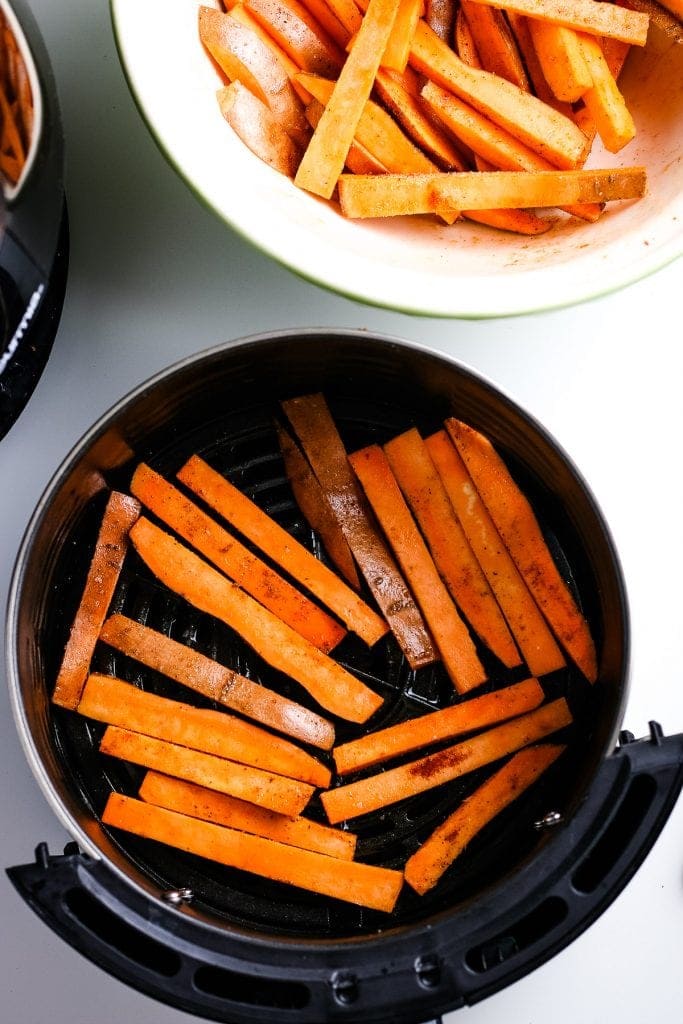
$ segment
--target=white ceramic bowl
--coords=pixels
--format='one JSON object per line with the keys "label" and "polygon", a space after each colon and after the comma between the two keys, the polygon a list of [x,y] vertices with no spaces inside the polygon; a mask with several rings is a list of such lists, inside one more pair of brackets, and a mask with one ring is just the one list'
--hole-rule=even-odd
{"label": "white ceramic bowl", "polygon": [[349,222],[333,206],[304,193],[253,155],[222,121],[214,95],[220,79],[197,40],[197,0],[111,0],[114,28],[124,69],[134,96],[159,146],[193,190],[224,220],[260,249],[311,281],[368,303],[429,316],[488,317],[523,313],[568,305],[617,289],[660,268],[683,253],[683,46],[672,45],[652,26],[646,50],[632,50],[621,83],[637,125],[637,138],[615,157],[594,146],[590,166],[646,165],[650,189],[644,199],[630,203],[613,203],[595,226],[567,218],[543,235],[530,238],[514,236],[466,222],[449,227],[423,217]]}

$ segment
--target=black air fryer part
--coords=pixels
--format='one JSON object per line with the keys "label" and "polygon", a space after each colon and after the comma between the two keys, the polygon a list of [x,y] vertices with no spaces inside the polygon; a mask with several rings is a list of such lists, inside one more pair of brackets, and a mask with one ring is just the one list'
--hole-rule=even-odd
{"label": "black air fryer part", "polygon": [[[586,829],[586,836],[601,834],[605,800],[599,778],[607,778],[626,695],[628,634],[623,582],[608,532],[589,492],[567,458],[540,426],[474,374],[414,346],[352,332],[321,334],[311,331],[254,340],[187,361],[120,404],[83,442],[60,473],[34,522],[13,588],[17,677],[32,750],[49,797],[83,847],[104,856],[103,864],[68,856],[62,867],[98,880],[97,889],[116,877],[117,906],[124,906],[129,888],[171,947],[178,919],[192,922],[192,946],[229,944],[243,975],[284,979],[321,970],[333,1007],[364,1020],[415,1020],[477,998],[536,965],[578,933],[604,907],[602,891],[570,912],[544,900],[557,887],[560,867],[577,863],[569,829],[585,810],[599,805],[599,820]],[[48,697],[86,570],[104,498],[88,499],[89,447],[105,432],[122,436],[134,452],[132,462],[106,475],[109,485],[126,488],[133,465],[142,458],[169,477],[193,451],[201,453],[305,541],[311,543],[285,482],[271,420],[280,399],[316,390],[325,392],[348,447],[383,439],[415,423],[427,433],[452,412],[486,432],[510,462],[538,510],[552,546],[590,620],[601,655],[601,682],[593,689],[571,668],[543,680],[550,694],[567,693],[577,718],[567,752],[542,781],[488,828],[428,897],[405,891],[394,915],[381,915],[231,871],[127,835],[101,832],[96,819],[111,788],[133,791],[141,772],[97,754],[100,727],[50,707]],[[113,604],[244,670],[264,672],[263,681],[295,694],[288,681],[263,668],[233,635],[162,590],[132,555]],[[361,858],[398,866],[482,773],[351,823],[359,833]],[[388,699],[377,726],[442,699],[447,690],[438,668],[410,674],[390,641],[370,654],[351,639],[339,650],[344,660],[381,689]],[[105,648],[98,649],[96,666],[172,695],[187,693]],[[476,955],[488,966],[492,955],[503,959],[510,923],[521,922],[526,939],[514,939],[520,950],[499,974],[476,969]],[[453,945],[465,945],[471,984],[447,982]],[[160,909],[159,893],[190,888],[194,898],[183,911]],[[420,990],[410,996],[397,987],[363,982],[367,972],[398,979],[404,972]],[[565,822],[550,832],[533,828],[553,810],[562,813]],[[296,1011],[306,1020],[319,1020],[320,994]],[[614,894],[628,875],[620,861],[607,888]],[[222,996],[223,1020],[244,1019]],[[676,763],[678,746],[667,741],[665,759]],[[654,803],[661,805],[666,787],[661,783]],[[628,849],[641,849],[640,833]],[[518,902],[528,884],[534,892]],[[500,666],[490,666],[500,684]]]}

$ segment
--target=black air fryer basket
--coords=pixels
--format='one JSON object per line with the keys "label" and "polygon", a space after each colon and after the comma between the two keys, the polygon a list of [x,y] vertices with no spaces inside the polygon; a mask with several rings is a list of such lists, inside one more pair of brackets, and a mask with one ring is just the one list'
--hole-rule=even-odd
{"label": "black air fryer basket", "polygon": [[[612,901],[637,869],[663,826],[680,790],[683,736],[665,737],[655,722],[643,740],[619,731],[627,694],[629,627],[622,575],[609,533],[592,496],[568,457],[536,422],[474,372],[418,346],[367,332],[306,331],[249,338],[184,361],[137,390],[103,418],[68,457],[37,508],[20,553],[11,592],[8,623],[9,680],[20,733],[37,780],[74,841],[57,857],[40,844],[34,862],[9,871],[24,900],[65,940],[111,973],[152,996],[208,1019],[239,1022],[420,1022],[484,998],[537,967],[579,935]],[[482,832],[430,893],[420,898],[406,886],[392,915],[380,914],[246,874],[101,826],[99,816],[111,789],[135,795],[142,771],[98,754],[102,726],[50,705],[49,697],[82,588],[108,487],[125,490],[139,460],[171,478],[189,455],[198,452],[319,554],[317,542],[301,518],[284,475],[273,424],[280,400],[313,391],[324,392],[349,451],[416,425],[426,434],[452,413],[488,434],[533,502],[554,555],[590,623],[599,653],[600,679],[593,687],[572,667],[542,679],[547,697],[567,696],[575,721],[560,737],[569,747],[547,774]],[[299,700],[296,685],[261,662],[232,632],[160,587],[130,552],[112,606]],[[458,699],[440,666],[410,672],[392,639],[381,641],[371,652],[348,637],[337,651],[339,659],[386,698],[372,726],[380,727]],[[491,768],[356,820],[359,860],[400,868],[431,830]],[[169,696],[186,697],[182,689],[100,644],[93,667]],[[493,686],[523,678],[526,670],[506,671],[482,650]],[[357,728],[339,722],[338,742],[357,734]],[[315,801],[310,812],[325,819]]]}

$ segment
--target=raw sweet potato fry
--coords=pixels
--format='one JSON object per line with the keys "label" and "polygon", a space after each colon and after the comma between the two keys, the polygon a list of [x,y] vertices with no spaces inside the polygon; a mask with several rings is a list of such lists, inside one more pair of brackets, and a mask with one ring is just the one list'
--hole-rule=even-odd
{"label": "raw sweet potato fry", "polygon": [[405,866],[405,879],[421,896],[436,884],[447,869],[475,836],[494,818],[537,780],[542,774],[566,749],[562,745],[542,744],[521,750],[479,787],[440,825],[408,860]]}
{"label": "raw sweet potato fry", "polygon": [[486,6],[473,0],[461,0],[460,9],[469,27],[480,63],[481,67],[498,75],[513,83],[525,91],[529,91],[528,79],[513,35],[503,14],[495,8]]}
{"label": "raw sweet potato fry", "polygon": [[452,40],[457,9],[458,5],[456,0],[426,0],[425,21],[429,26],[444,42],[448,43]]}
{"label": "raw sweet potato fry", "polygon": [[[285,411],[344,533],[361,572],[374,595],[411,667],[416,668],[432,663],[437,657],[422,617],[393,559],[368,514],[367,505],[349,464],[344,446],[323,396],[318,394],[305,396],[282,403]],[[377,176],[378,180],[392,176]]]}
{"label": "raw sweet potato fry", "polygon": [[233,629],[270,665],[298,681],[321,706],[349,721],[364,722],[382,703],[381,697],[301,636],[187,548],[143,517],[138,520],[130,534],[131,540],[140,556],[157,578],[196,607],[224,622]]}
{"label": "raw sweet potato fry", "polygon": [[327,0],[301,0],[302,4],[322,27],[329,37],[333,40],[340,50],[344,50],[348,42],[350,34]]}
{"label": "raw sweet potato fry", "polygon": [[214,789],[292,817],[299,815],[309,801],[314,791],[313,786],[256,768],[113,726],[108,726],[100,743],[100,751],[104,754]]}
{"label": "raw sweet potato fry", "polygon": [[507,10],[506,15],[524,62],[533,91],[543,102],[552,106],[569,119],[573,117],[571,105],[563,103],[556,98],[546,80],[534,46],[528,19],[523,15]]}
{"label": "raw sweet potato fry", "polygon": [[359,29],[362,22],[362,14],[354,0],[326,0],[328,5],[335,15],[338,21],[343,25],[347,32],[347,41],[356,34]]}
{"label": "raw sweet potato fry", "polygon": [[510,554],[559,641],[590,682],[594,682],[597,676],[596,652],[589,627],[553,560],[530,504],[515,482],[504,462],[487,438],[460,421],[448,419],[446,426],[453,442],[458,450]]}
{"label": "raw sweet potato fry", "polygon": [[[603,40],[602,49],[606,64],[610,74],[616,83],[631,47],[627,44],[614,39]],[[587,139],[588,147],[586,157],[598,133],[598,127],[595,119],[583,101],[575,109],[572,116],[576,124],[580,127]]]}
{"label": "raw sweet potato fry", "polygon": [[646,184],[645,168],[640,167],[580,171],[490,172],[443,173],[439,175],[403,175],[365,176],[343,174],[339,181],[340,202],[346,217],[364,218],[440,212],[444,208],[473,210],[480,209],[546,207],[565,207],[576,203],[599,202],[640,198],[645,194]]}
{"label": "raw sweet potato fry", "polygon": [[505,547],[459,453],[444,430],[429,437],[426,444],[454,510],[515,637],[529,669],[535,675],[540,676],[563,667],[565,660],[547,624],[518,569]]}
{"label": "raw sweet potato fry", "polygon": [[[373,155],[390,173],[416,173],[433,171],[437,169],[430,159],[405,135],[389,113],[369,98],[365,104],[358,120],[354,140]],[[321,103],[328,104],[334,89],[334,82],[303,73],[297,76],[297,81]]]}
{"label": "raw sweet potato fry", "polygon": [[218,103],[222,116],[245,145],[260,159],[279,172],[292,178],[300,161],[301,149],[288,133],[282,127],[270,108],[237,80],[217,92]]}
{"label": "raw sweet potato fry", "polygon": [[297,186],[330,199],[345,162],[347,153],[355,134],[359,118],[370,95],[380,61],[388,40],[400,0],[371,0],[355,39],[353,47],[339,75],[331,98],[300,163],[295,179]]}
{"label": "raw sweet potato fry", "polygon": [[113,490],[106,505],[81,599],[73,622],[52,696],[53,703],[72,710],[77,707],[88,675],[92,655],[116,587],[128,545],[129,531],[139,517],[140,505],[135,499]]}
{"label": "raw sweet potato fry", "polygon": [[570,724],[572,717],[565,699],[561,698],[503,724],[496,726],[458,744],[417,760],[346,785],[325,791],[320,796],[329,821],[333,824],[365,814],[443,784],[499,759],[548,735]]}
{"label": "raw sweet potato fry", "polygon": [[449,677],[460,694],[484,683],[486,675],[466,626],[459,614],[439,574],[401,493],[386,456],[380,446],[372,445],[350,455],[349,461],[362,485],[366,495],[424,616]]}
{"label": "raw sweet potato fry", "polygon": [[437,568],[451,595],[473,629],[507,668],[521,664],[519,653],[494,595],[451,504],[429,452],[417,429],[412,428],[385,444],[384,450],[394,475],[421,529]]}
{"label": "raw sweet potato fry", "polygon": [[237,79],[269,107],[278,122],[287,133],[301,147],[306,145],[310,136],[310,127],[306,119],[303,105],[292,85],[285,69],[272,48],[250,28],[236,20],[232,14],[204,6],[199,7],[199,32],[202,43],[230,80]]}
{"label": "raw sweet potato fry", "polygon": [[[371,174],[382,174],[387,173],[387,168],[355,139],[348,150],[345,165],[346,169],[352,173]],[[307,116],[312,127],[316,127],[325,109],[324,105],[314,98],[312,98],[306,109]],[[319,491],[319,486],[313,475],[312,479]],[[341,567],[337,565],[341,574],[345,575]]]}
{"label": "raw sweet potato fry", "polygon": [[91,674],[86,685],[77,711],[85,716],[131,731],[298,780],[320,788],[327,788],[331,775],[325,766],[293,743],[273,735],[260,727],[223,712],[198,708],[148,692],[114,677]]}
{"label": "raw sweet potato fry", "polygon": [[592,77],[588,66],[576,30],[564,26],[538,20],[531,18],[528,23],[535,50],[545,79],[557,100],[570,104],[579,100],[592,86]]}
{"label": "raw sweet potato fry", "polygon": [[276,425],[276,431],[286,473],[298,506],[310,526],[319,536],[328,555],[339,571],[356,591],[360,588],[360,582],[352,555],[344,536],[327,502],[320,486],[308,462],[296,443],[283,427]]}
{"label": "raw sweet potato fry", "polygon": [[510,132],[557,167],[572,168],[581,160],[585,147],[585,137],[571,120],[549,107],[536,97],[490,72],[469,67],[421,21],[418,25],[412,44],[410,62],[412,66],[436,84],[453,93]]}
{"label": "raw sweet potato fry", "polygon": [[192,456],[179,472],[177,477],[236,529],[286,571],[340,618],[345,625],[371,646],[388,632],[388,625],[355,592],[244,494],[197,456]]}
{"label": "raw sweet potato fry", "polygon": [[519,234],[532,236],[541,234],[549,230],[553,225],[553,220],[549,218],[543,218],[528,210],[502,209],[498,210],[464,211],[463,215],[466,219],[482,223],[501,230],[513,232]]}
{"label": "raw sweet potato fry", "polygon": [[135,469],[130,486],[131,492],[142,504],[239,586],[322,651],[329,653],[347,633],[336,621],[261,560],[177,489],[143,462]]}
{"label": "raw sweet potato fry", "polygon": [[424,748],[432,744],[499,723],[530,711],[541,705],[544,699],[543,690],[536,679],[529,679],[458,703],[450,707],[431,712],[384,729],[370,732],[360,738],[335,747],[333,752],[337,773],[341,775],[367,768],[407,753]]}
{"label": "raw sweet potato fry", "polygon": [[393,909],[403,884],[403,874],[398,871],[326,856],[312,851],[299,849],[258,836],[249,835],[211,822],[206,822],[112,792],[102,815],[103,823],[233,867],[239,868],[273,880],[288,883],[315,892],[364,906],[389,912]]}
{"label": "raw sweet potato fry", "polygon": [[[649,17],[650,24],[654,25],[677,45],[683,44],[683,3],[679,0],[670,0],[669,4],[664,0],[659,1],[655,0],[616,0],[620,5],[645,14]],[[674,13],[677,8],[678,14]]]}
{"label": "raw sweet potato fry", "polygon": [[644,45],[647,37],[648,23],[647,15],[598,0],[573,0],[569,3],[564,0],[476,0],[476,2],[516,12],[534,19],[560,25],[599,36],[618,38],[633,45]]}
{"label": "raw sweet potato fry", "polygon": [[380,67],[375,80],[375,90],[384,104],[402,126],[405,131],[424,151],[429,158],[442,170],[466,170],[467,166],[462,154],[445,133],[439,128],[428,114],[424,103],[419,95],[419,86],[414,92],[407,82],[408,76]]}
{"label": "raw sweet potato fry", "polygon": [[634,138],[636,129],[633,119],[608,65],[599,42],[593,36],[579,34],[578,39],[592,79],[592,87],[583,94],[583,102],[594,123],[605,148],[612,153],[618,152]]}
{"label": "raw sweet potato fry", "polygon": [[402,72],[407,68],[412,38],[418,21],[424,13],[424,0],[400,0],[398,8],[390,36],[381,59],[381,67]]}
{"label": "raw sweet potato fry", "polygon": [[244,6],[262,26],[265,30],[300,68],[327,77],[335,77],[344,62],[343,52],[302,4],[295,0],[243,0]]}
{"label": "raw sweet potato fry", "polygon": [[303,849],[307,849],[343,860],[353,860],[357,837],[349,831],[332,828],[303,817],[292,818],[216,791],[152,771],[148,771],[139,790],[139,797],[148,803],[187,815]]}
{"label": "raw sweet potato fry", "polygon": [[261,23],[246,8],[243,3],[236,3],[230,6],[230,16],[254,33],[272,52],[284,69],[296,93],[304,104],[310,100],[310,96],[294,81],[294,76],[301,70],[299,66],[265,29]]}
{"label": "raw sweet potato fry", "polygon": [[117,614],[106,620],[100,634],[100,639],[124,654],[210,699],[291,737],[324,749],[329,749],[334,741],[334,728],[332,724],[312,711],[237,673],[195,650],[138,622]]}

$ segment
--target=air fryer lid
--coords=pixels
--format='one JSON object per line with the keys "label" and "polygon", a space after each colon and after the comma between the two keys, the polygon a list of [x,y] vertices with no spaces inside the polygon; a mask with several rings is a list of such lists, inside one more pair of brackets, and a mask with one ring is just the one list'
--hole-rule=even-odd
{"label": "air fryer lid", "polygon": [[[84,851],[51,860],[45,851],[17,883],[34,906],[36,871],[51,892],[50,909],[36,907],[69,940],[127,981],[173,1003],[220,1020],[247,1020],[257,1005],[259,1019],[282,1019],[283,1001],[298,1019],[318,1021],[353,1012],[365,1020],[414,1020],[479,998],[544,960],[586,926],[619,890],[653,841],[653,818],[661,825],[679,787],[680,748],[654,727],[650,743],[628,745],[612,756],[626,697],[629,630],[622,578],[608,530],[590,493],[566,455],[538,424],[483,379],[451,361],[410,344],[361,332],[302,332],[250,338],[185,361],[144,386],[112,410],[81,442],[52,482],[29,529],[15,575],[10,610],[10,678],[19,726],[33,768],[55,810]],[[571,666],[542,680],[549,697],[567,696],[576,721],[564,734],[569,749],[543,779],[485,830],[430,893],[420,898],[406,887],[393,914],[385,915],[260,879],[100,826],[99,815],[111,789],[135,794],[143,771],[98,754],[101,726],[49,705],[49,696],[83,583],[104,500],[101,484],[126,490],[134,466],[143,459],[170,479],[190,454],[200,453],[305,543],[316,544],[299,514],[284,476],[273,425],[280,399],[323,390],[349,451],[415,426],[428,433],[452,413],[486,433],[504,455],[535,506],[549,543],[590,623],[600,656],[600,680],[593,688]],[[263,664],[232,632],[163,589],[131,552],[112,605],[293,697],[306,699],[293,683]],[[411,672],[390,638],[372,650],[348,637],[336,654],[386,698],[375,722],[378,728],[457,699],[440,666]],[[359,859],[398,868],[438,823],[491,769],[354,821]],[[152,973],[126,961],[111,934],[98,936],[90,899],[137,927],[140,940],[161,928],[163,946],[176,959],[183,948],[192,965]],[[94,666],[166,695],[187,698],[183,689],[101,645]],[[627,802],[622,824],[603,843],[599,867],[586,868],[619,806],[619,791]],[[524,671],[507,672],[482,650],[494,686],[524,678]],[[633,797],[634,758],[647,759],[649,783]],[[577,869],[594,880],[592,898],[576,898]],[[358,734],[358,728],[338,722],[338,742]],[[73,935],[77,925],[90,934],[86,944]],[[206,981],[205,970],[218,971],[216,984]],[[86,902],[72,894],[87,889]]]}

